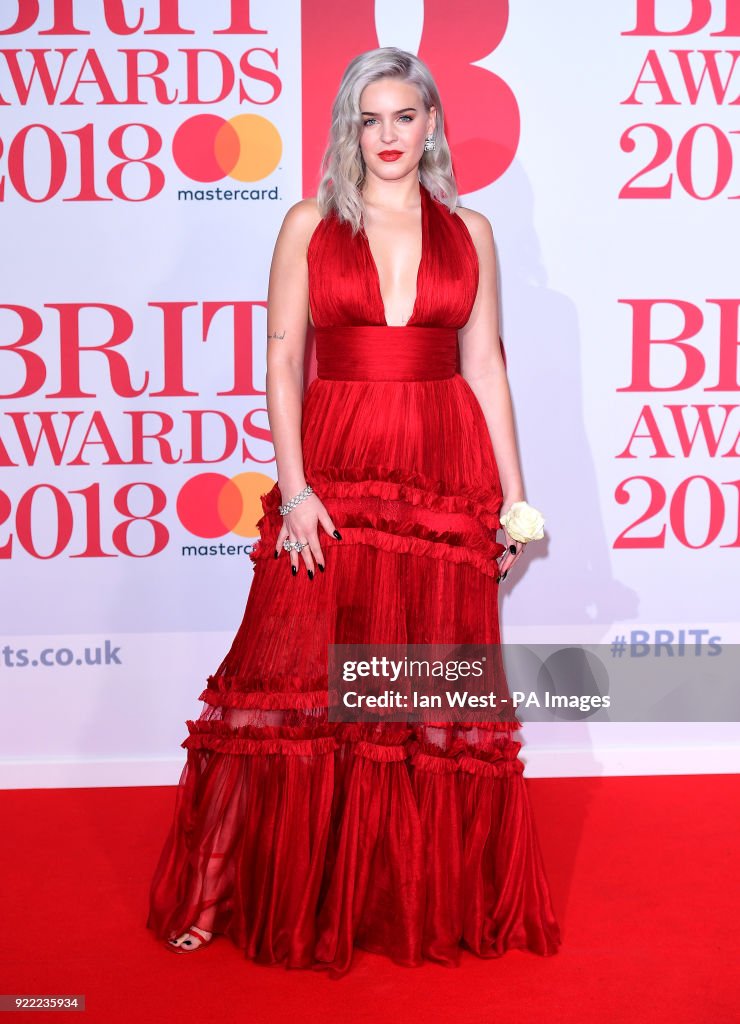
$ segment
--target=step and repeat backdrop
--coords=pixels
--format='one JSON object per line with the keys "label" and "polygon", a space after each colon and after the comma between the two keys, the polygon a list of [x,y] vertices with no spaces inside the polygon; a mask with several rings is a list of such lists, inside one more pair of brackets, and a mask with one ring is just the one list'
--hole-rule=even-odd
{"label": "step and repeat backdrop", "polygon": [[[513,394],[527,498],[546,515],[546,538],[530,548],[502,588],[501,611],[505,641],[642,646],[696,666],[689,693],[681,683],[681,702],[697,701],[696,720],[672,721],[670,693],[663,692],[657,721],[607,722],[586,715],[525,726],[530,775],[738,770],[736,707],[709,701],[701,668],[713,651],[736,642],[740,488],[738,208],[740,193],[740,0],[622,0],[608,4],[433,0],[280,0],[7,0],[0,7],[0,683],[0,786],[174,783],[183,760],[184,719],[198,716],[197,697],[229,647],[249,591],[261,496],[277,477],[265,400],[266,294],[271,253],[284,213],[300,197],[315,194],[333,98],[348,60],[382,44],[410,49],[429,64],[441,91],[463,204],[486,213],[493,225],[500,268],[501,332]],[[305,381],[315,372],[309,345]]]}

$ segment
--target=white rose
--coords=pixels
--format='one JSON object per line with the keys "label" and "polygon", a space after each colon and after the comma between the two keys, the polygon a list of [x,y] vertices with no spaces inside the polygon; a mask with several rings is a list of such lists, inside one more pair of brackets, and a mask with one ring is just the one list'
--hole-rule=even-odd
{"label": "white rose", "polygon": [[518,501],[513,503],[507,512],[500,516],[500,521],[512,539],[525,543],[534,540],[543,538],[544,534],[543,528],[545,520],[540,512],[525,501]]}

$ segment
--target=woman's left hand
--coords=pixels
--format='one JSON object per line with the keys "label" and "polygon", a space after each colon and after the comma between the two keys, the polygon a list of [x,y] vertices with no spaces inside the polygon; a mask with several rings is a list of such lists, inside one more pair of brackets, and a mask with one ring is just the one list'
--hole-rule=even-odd
{"label": "woman's left hand", "polygon": [[[504,533],[506,548],[497,561],[499,568],[499,582],[501,582],[502,578],[523,554],[526,544],[520,541],[516,541],[511,537],[503,526],[500,526]],[[507,511],[502,508],[502,512]]]}

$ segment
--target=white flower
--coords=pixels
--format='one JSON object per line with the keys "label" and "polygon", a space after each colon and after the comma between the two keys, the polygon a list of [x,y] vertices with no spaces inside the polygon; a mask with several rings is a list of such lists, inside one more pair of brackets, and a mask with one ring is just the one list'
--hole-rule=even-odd
{"label": "white flower", "polygon": [[542,539],[544,535],[543,527],[545,521],[541,513],[525,501],[518,501],[513,503],[506,513],[500,516],[500,522],[513,540],[526,543],[532,540]]}

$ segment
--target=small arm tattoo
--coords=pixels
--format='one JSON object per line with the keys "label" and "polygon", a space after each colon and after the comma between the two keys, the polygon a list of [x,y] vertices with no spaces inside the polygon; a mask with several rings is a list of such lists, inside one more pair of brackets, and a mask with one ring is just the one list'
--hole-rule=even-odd
{"label": "small arm tattoo", "polygon": [[284,329],[282,333],[275,331],[268,335],[268,340],[272,338],[279,339],[284,339],[286,331]]}

